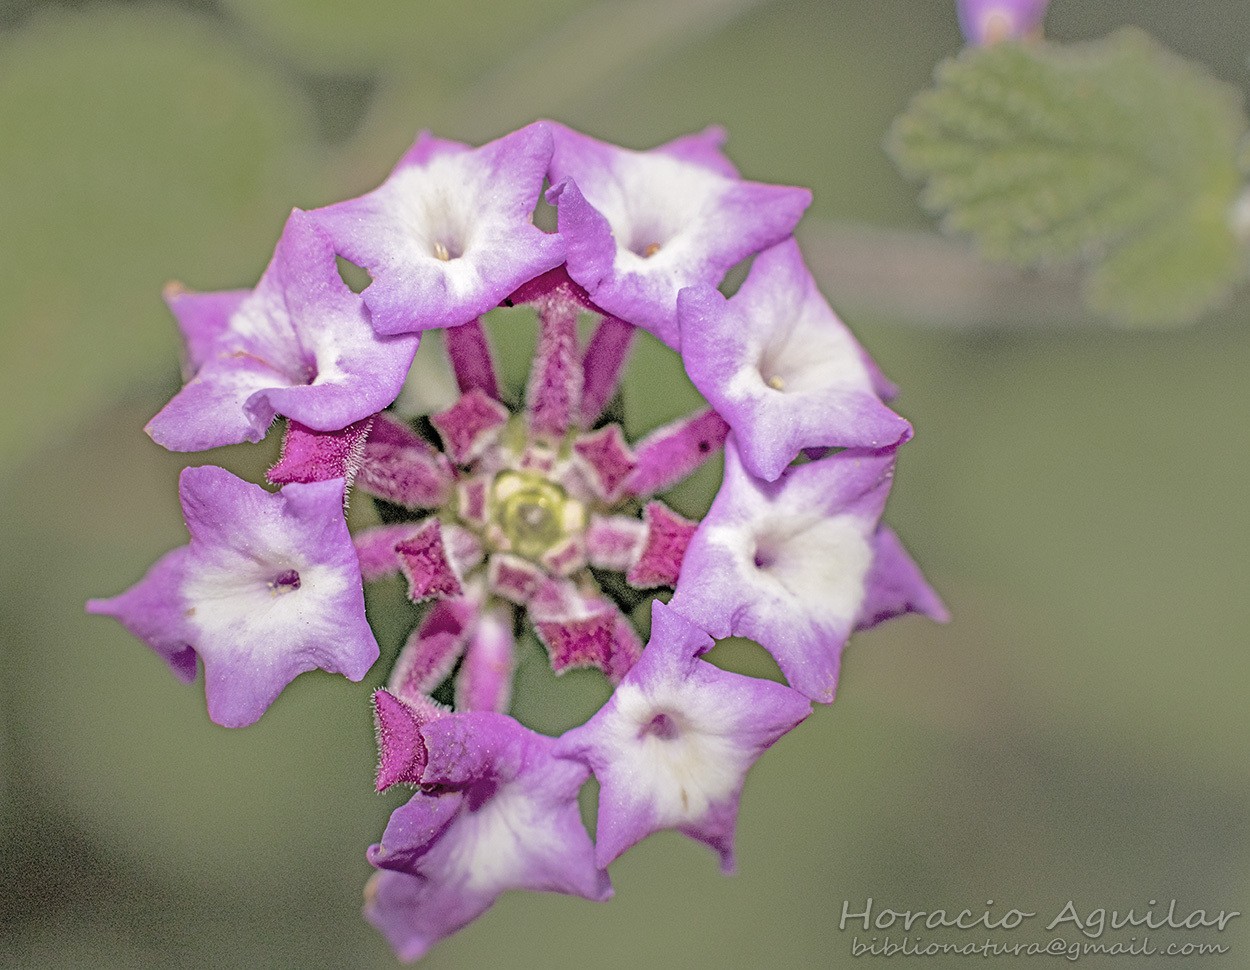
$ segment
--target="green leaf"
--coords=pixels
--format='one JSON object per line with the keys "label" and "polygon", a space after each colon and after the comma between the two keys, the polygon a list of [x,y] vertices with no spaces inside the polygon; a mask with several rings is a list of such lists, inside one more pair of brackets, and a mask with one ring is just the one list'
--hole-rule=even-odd
{"label": "green leaf", "polygon": [[936,86],[918,95],[892,128],[887,146],[905,174],[926,180],[921,202],[942,217],[944,229],[972,234],[986,257],[1028,265],[1083,258],[1090,266],[1085,298],[1092,309],[1126,324],[1165,325],[1190,321],[1224,296],[1245,270],[1245,258],[1229,217],[1243,184],[1239,164],[1247,123],[1238,93],[1136,29],[1124,29],[1101,41],[1072,45],[1010,43],[968,50],[938,67]]}

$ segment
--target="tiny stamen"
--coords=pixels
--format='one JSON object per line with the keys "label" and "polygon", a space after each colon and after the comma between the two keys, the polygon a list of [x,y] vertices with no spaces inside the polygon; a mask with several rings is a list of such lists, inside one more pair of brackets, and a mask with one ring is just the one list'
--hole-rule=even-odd
{"label": "tiny stamen", "polygon": [[655,715],[644,727],[641,733],[652,735],[662,740],[672,740],[677,737],[679,733],[677,725],[672,717],[668,713],[660,712]]}
{"label": "tiny stamen", "polygon": [[783,391],[785,388],[785,380],[779,375],[774,374],[767,379],[766,383],[772,388],[779,391]]}
{"label": "tiny stamen", "polygon": [[661,244],[656,242],[652,242],[645,247],[642,253],[643,258],[649,258],[658,253],[662,249]]}
{"label": "tiny stamen", "polygon": [[268,584],[271,594],[275,596],[300,589],[301,579],[299,573],[292,568],[279,574]]}
{"label": "tiny stamen", "polygon": [[440,241],[434,243],[433,250],[434,256],[441,261],[445,262],[451,260],[451,255],[447,246]]}

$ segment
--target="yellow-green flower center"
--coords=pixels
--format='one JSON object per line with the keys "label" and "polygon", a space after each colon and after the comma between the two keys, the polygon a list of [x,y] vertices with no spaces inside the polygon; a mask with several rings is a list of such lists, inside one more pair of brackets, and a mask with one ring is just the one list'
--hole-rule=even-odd
{"label": "yellow-green flower center", "polygon": [[563,487],[538,473],[527,471],[506,470],[495,476],[491,491],[491,518],[501,533],[507,550],[534,561],[569,536],[585,527],[585,510],[581,503],[570,498]]}

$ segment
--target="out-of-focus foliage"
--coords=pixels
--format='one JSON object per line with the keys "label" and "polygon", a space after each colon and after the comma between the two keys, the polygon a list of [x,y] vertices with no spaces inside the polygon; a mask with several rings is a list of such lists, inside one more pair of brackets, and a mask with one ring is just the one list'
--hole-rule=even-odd
{"label": "out-of-focus foliage", "polygon": [[0,358],[6,365],[4,408],[0,409],[0,472],[35,427],[47,432],[151,371],[155,361],[178,359],[176,329],[158,297],[164,282],[181,275],[195,289],[249,285],[266,258],[265,251],[240,245],[240,240],[276,236],[294,200],[300,199],[313,146],[310,110],[297,88],[235,48],[217,25],[177,11],[106,9],[32,20],[13,36],[0,36],[0,298]]}
{"label": "out-of-focus foliage", "polygon": [[368,3],[354,3],[341,0],[223,0],[230,14],[314,71],[364,71],[401,64],[411,71],[440,81],[470,79],[489,69],[489,65],[546,33],[574,12],[592,6],[591,0],[479,0],[374,0]]}
{"label": "out-of-focus foliage", "polygon": [[1245,270],[1246,256],[1233,230],[1231,212],[1244,182],[1237,158],[1248,127],[1239,92],[1211,77],[1199,66],[1168,51],[1139,30],[1125,29],[1102,41],[1070,45],[1011,43],[971,49],[939,66],[935,87],[918,95],[893,128],[888,144],[905,173],[926,180],[922,200],[950,230],[973,234],[985,256],[1029,264],[1088,257],[1087,301],[1094,310],[1128,324],[1161,325],[1189,322],[1226,295]]}

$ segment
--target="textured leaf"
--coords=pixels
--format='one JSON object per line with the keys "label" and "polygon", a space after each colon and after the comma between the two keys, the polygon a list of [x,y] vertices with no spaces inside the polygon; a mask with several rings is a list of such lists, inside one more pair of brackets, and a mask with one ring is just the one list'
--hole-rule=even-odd
{"label": "textured leaf", "polygon": [[922,203],[942,216],[945,229],[973,234],[985,256],[1027,265],[1083,257],[1092,262],[1086,297],[1092,308],[1124,322],[1159,325],[1190,320],[1224,295],[1244,270],[1244,258],[1228,217],[1242,184],[1238,161],[1247,123],[1237,93],[1135,29],[1125,29],[1102,41],[1070,46],[1007,44],[969,50],[939,67],[935,87],[918,95],[891,131],[889,148],[905,173],[926,180]]}

